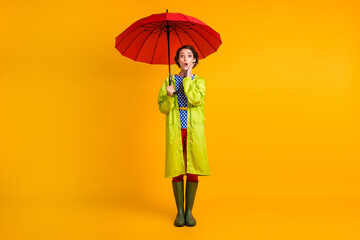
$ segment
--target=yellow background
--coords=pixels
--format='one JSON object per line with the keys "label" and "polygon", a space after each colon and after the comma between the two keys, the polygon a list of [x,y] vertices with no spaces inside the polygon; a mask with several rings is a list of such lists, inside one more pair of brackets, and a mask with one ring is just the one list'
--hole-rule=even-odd
{"label": "yellow background", "polygon": [[[360,8],[357,0],[329,1],[172,1],[7,1],[1,5],[0,100],[0,239],[181,239],[186,238],[225,239],[360,239],[359,145],[360,121],[359,50]],[[121,55],[115,48],[115,38],[136,20],[167,9],[196,17],[220,33],[223,43],[217,52],[202,60],[193,72],[206,79],[207,91],[205,102],[205,127],[211,176],[199,178],[199,185],[193,211],[198,223],[194,228],[172,226],[176,211],[170,179],[164,177],[165,137],[165,116],[159,112],[157,102],[158,91],[168,72],[167,66],[136,62]],[[172,74],[180,70],[173,64]]]}

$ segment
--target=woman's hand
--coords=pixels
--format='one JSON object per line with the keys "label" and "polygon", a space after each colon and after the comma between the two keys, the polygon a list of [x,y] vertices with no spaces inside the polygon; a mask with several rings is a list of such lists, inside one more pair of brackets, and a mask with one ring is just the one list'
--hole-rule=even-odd
{"label": "woman's hand", "polygon": [[192,69],[195,64],[195,60],[189,67],[187,71],[187,77],[192,76]]}
{"label": "woman's hand", "polygon": [[167,90],[167,94],[172,97],[174,92],[175,92],[175,89],[173,85],[171,85],[166,88]]}

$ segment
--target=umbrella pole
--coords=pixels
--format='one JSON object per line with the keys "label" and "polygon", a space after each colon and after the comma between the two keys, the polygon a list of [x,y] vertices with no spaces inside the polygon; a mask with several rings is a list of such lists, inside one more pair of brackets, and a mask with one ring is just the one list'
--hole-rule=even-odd
{"label": "umbrella pole", "polygon": [[167,34],[168,50],[168,60],[169,76],[169,87],[171,84],[171,80],[170,82],[171,75],[170,60],[170,49],[169,34],[170,34],[169,31],[169,25],[167,20],[167,27],[166,25],[167,30]]}
{"label": "umbrella pole", "polygon": [[[166,26],[167,30],[167,34],[168,50],[168,59],[169,75],[169,87],[171,84],[171,75],[170,60],[170,40],[169,42],[170,34],[169,27],[169,23],[167,20],[167,24]],[[177,92],[172,93],[175,94],[177,94]],[[168,10],[167,11],[168,13]]]}

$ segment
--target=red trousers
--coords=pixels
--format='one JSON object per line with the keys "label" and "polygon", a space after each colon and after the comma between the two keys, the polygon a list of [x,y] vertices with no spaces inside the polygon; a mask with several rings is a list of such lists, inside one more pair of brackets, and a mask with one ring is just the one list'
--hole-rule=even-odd
{"label": "red trousers", "polygon": [[[187,142],[187,129],[181,129],[182,136],[182,140],[183,152],[185,164],[185,172],[187,168],[187,148],[186,150]],[[187,173],[187,181],[192,182],[198,182],[198,175],[194,174]],[[179,182],[183,181],[183,175],[180,175],[176,177],[173,177],[172,182]]]}

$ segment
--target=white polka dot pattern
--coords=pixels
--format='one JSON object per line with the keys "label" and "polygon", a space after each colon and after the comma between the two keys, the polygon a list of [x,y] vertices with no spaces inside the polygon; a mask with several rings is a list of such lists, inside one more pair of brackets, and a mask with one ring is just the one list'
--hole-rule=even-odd
{"label": "white polka dot pattern", "polygon": [[[179,75],[174,75],[176,87],[178,103],[179,107],[187,107],[187,97],[184,91],[183,85],[182,83],[183,77],[177,76]],[[179,110],[180,114],[181,125],[181,129],[186,129],[187,127],[187,110]],[[193,75],[192,78],[193,79],[195,75]]]}

